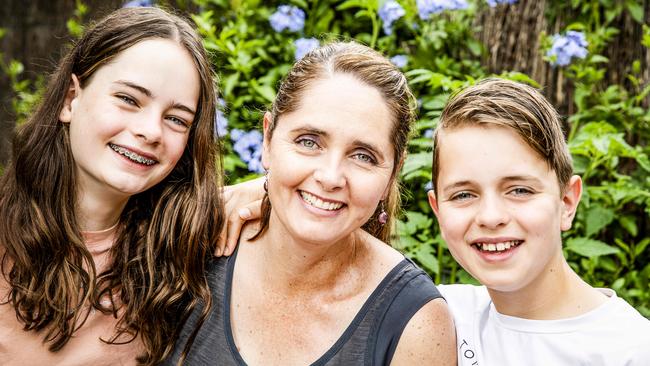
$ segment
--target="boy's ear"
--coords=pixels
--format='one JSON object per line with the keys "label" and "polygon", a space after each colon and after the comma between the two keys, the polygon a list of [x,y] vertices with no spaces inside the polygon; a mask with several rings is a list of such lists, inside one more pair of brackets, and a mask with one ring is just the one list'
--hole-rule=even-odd
{"label": "boy's ear", "polygon": [[434,190],[429,190],[427,194],[428,194],[428,200],[430,205],[436,216],[437,217],[439,217],[439,209],[437,201]]}
{"label": "boy's ear", "polygon": [[574,219],[581,196],[582,190],[582,182],[580,177],[574,174],[570,179],[565,189],[565,192],[562,197],[562,205],[563,203],[561,218],[561,230],[566,231],[571,228],[573,219]]}
{"label": "boy's ear", "polygon": [[75,107],[76,103],[76,99],[81,91],[79,81],[76,75],[72,73],[70,85],[66,94],[64,101],[64,105],[59,114],[59,120],[64,123],[70,123],[72,119],[73,111]]}
{"label": "boy's ear", "polygon": [[264,169],[268,170],[270,166],[269,155],[270,157],[270,133],[269,129],[272,121],[272,117],[271,113],[267,111],[264,115],[263,122],[263,143],[262,164]]}

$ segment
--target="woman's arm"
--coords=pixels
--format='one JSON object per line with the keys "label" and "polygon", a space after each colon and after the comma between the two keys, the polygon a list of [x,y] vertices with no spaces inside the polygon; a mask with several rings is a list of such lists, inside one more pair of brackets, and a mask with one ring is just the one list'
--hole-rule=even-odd
{"label": "woman's arm", "polygon": [[451,314],[444,299],[438,298],[427,303],[411,318],[401,336],[390,365],[457,365],[456,350],[456,338],[454,325]]}

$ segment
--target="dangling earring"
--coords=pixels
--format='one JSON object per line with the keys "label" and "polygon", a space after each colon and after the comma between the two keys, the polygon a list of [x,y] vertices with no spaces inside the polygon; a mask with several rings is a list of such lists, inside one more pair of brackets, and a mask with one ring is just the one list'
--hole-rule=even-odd
{"label": "dangling earring", "polygon": [[263,186],[264,192],[268,194],[268,176],[270,171],[267,170],[265,174],[264,182]]}
{"label": "dangling earring", "polygon": [[384,200],[380,201],[380,213],[378,216],[378,221],[381,225],[385,225],[387,223],[388,219],[388,215],[385,210],[384,207]]}

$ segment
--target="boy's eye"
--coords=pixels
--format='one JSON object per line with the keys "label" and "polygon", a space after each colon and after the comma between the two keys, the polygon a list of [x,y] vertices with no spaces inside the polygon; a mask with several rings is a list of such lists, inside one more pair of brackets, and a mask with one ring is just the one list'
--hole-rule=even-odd
{"label": "boy's eye", "polygon": [[474,196],[470,193],[465,191],[452,195],[451,200],[456,201],[462,201],[467,200],[473,197]]}
{"label": "boy's eye", "polygon": [[513,189],[509,192],[517,196],[524,196],[528,195],[533,194],[533,191],[527,188],[523,187],[517,187]]}

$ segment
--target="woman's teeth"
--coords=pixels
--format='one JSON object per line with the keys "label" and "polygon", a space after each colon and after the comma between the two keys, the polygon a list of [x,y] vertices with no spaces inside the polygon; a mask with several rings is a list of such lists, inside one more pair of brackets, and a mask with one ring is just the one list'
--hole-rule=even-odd
{"label": "woman's teeth", "polygon": [[513,240],[515,241],[510,241],[495,243],[478,243],[474,244],[478,249],[482,251],[495,252],[500,252],[508,250],[515,247],[519,245],[524,242],[521,240]]}
{"label": "woman's teeth", "polygon": [[156,161],[144,157],[132,151],[120,146],[109,143],[111,149],[135,162],[146,165],[150,166],[156,163]]}
{"label": "woman's teeth", "polygon": [[320,199],[319,198],[308,193],[300,190],[300,194],[304,201],[308,202],[310,205],[320,209],[327,210],[331,211],[340,209],[344,205],[341,203],[329,202],[325,202]]}

